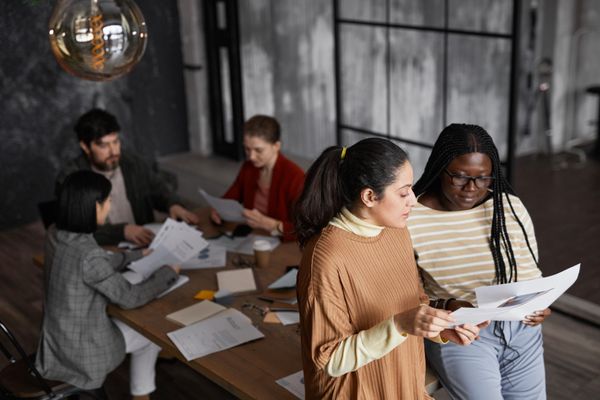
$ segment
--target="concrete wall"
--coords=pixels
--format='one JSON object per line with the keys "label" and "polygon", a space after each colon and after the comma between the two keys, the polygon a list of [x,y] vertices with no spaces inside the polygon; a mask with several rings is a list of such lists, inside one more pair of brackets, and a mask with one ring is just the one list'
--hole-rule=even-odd
{"label": "concrete wall", "polygon": [[245,118],[259,113],[273,115],[282,123],[283,152],[311,158],[315,157],[326,147],[335,143],[335,94],[332,11],[332,0],[252,0],[238,2],[239,11],[244,107]]}
{"label": "concrete wall", "polygon": [[145,56],[129,75],[115,81],[103,83],[85,81],[74,77],[61,70],[51,53],[47,31],[47,23],[54,2],[12,1],[0,1],[0,35],[3,39],[0,55],[0,122],[0,184],[2,191],[0,198],[0,228],[16,225],[37,219],[38,215],[36,206],[38,202],[48,200],[53,196],[54,179],[59,168],[65,161],[79,152],[73,128],[77,116],[94,106],[105,107],[119,118],[124,144],[149,157],[189,150],[188,141],[178,14],[175,2],[137,1],[148,24],[149,38]]}

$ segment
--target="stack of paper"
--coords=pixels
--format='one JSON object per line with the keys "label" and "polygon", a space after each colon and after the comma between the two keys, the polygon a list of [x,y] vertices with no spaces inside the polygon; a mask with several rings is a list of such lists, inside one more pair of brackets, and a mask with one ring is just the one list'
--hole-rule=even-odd
{"label": "stack of paper", "polygon": [[149,247],[154,251],[147,256],[130,264],[129,269],[141,275],[142,280],[150,276],[155,270],[164,265],[181,264],[191,259],[209,244],[203,238],[201,232],[182,222],[178,222],[171,219],[167,219]]}
{"label": "stack of paper", "polygon": [[[123,277],[131,283],[134,284],[140,283],[146,279],[159,268],[164,265],[182,264],[192,258],[209,244],[203,238],[201,232],[182,222],[178,222],[169,218],[158,231],[150,247],[153,251],[148,255],[132,263],[128,266],[129,270],[123,273]],[[176,283],[157,297],[161,297],[178,287],[189,281],[188,276],[180,275]]]}
{"label": "stack of paper", "polygon": [[208,300],[203,301],[170,314],[166,316],[167,319],[180,325],[187,326],[212,316],[227,309],[226,307]]}
{"label": "stack of paper", "polygon": [[234,309],[228,309],[213,316],[193,324],[167,334],[170,339],[188,361],[216,352],[223,350],[254,340],[264,337],[262,333],[252,325],[251,320],[240,312]]}

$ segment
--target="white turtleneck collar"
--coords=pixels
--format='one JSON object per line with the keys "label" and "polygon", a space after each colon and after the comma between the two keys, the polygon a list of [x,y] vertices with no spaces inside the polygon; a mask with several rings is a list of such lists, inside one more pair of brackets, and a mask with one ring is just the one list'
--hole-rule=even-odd
{"label": "white turtleneck collar", "polygon": [[384,228],[384,227],[372,224],[363,220],[351,213],[348,209],[344,207],[339,214],[330,221],[329,224],[348,232],[365,237],[376,237]]}

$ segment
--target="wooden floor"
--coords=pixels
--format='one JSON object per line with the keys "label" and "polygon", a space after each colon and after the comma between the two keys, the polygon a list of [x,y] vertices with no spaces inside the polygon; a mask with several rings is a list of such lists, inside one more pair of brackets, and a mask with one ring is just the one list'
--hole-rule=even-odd
{"label": "wooden floor", "polygon": [[[42,314],[42,272],[31,263],[31,255],[42,251],[44,231],[40,223],[35,223],[20,228],[0,232],[0,319],[13,329],[28,351],[35,351]],[[548,399],[586,399],[597,398],[600,391],[600,328],[588,325],[561,314],[556,313],[544,324],[545,354],[547,373]],[[217,386],[178,362],[159,362],[157,369],[157,382],[158,390],[151,397],[156,400],[199,399],[227,399],[233,397]],[[126,362],[108,377],[106,387],[111,400],[126,399],[128,391],[128,367]],[[4,360],[0,360],[0,365],[4,365]]]}

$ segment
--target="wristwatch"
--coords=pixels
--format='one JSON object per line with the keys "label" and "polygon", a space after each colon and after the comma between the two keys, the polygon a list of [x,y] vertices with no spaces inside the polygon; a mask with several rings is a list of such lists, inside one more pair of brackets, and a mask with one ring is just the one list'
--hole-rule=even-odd
{"label": "wristwatch", "polygon": [[271,236],[282,236],[283,234],[283,224],[281,221],[277,221],[277,225],[276,226],[270,233]]}

